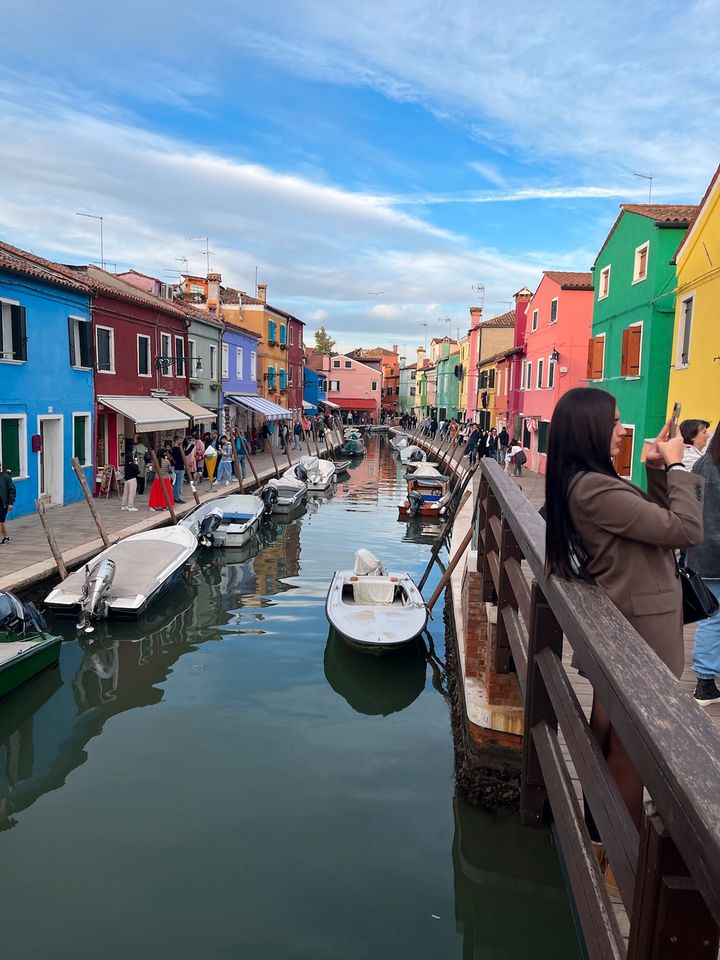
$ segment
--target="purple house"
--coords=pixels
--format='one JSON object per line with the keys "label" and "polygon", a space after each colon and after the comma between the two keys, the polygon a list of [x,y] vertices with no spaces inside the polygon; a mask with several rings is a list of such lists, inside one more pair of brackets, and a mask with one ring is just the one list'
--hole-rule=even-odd
{"label": "purple house", "polygon": [[244,431],[253,426],[253,413],[241,402],[241,398],[258,396],[258,349],[259,335],[246,328],[225,323],[223,332],[221,347],[221,430],[227,432],[235,428]]}

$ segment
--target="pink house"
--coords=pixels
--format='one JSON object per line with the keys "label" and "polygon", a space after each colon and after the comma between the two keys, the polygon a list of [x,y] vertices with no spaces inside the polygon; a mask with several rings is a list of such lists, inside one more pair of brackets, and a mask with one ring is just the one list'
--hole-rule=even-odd
{"label": "pink house", "polygon": [[593,291],[592,273],[545,271],[537,289],[526,307],[526,351],[521,373],[521,419],[524,436],[516,438],[524,445],[528,459],[527,467],[545,474],[546,456],[549,422],[558,399],[570,389],[582,385],[587,378],[587,345],[592,325]]}
{"label": "pink house", "polygon": [[344,354],[333,354],[329,359],[329,368],[327,372],[327,399],[338,405],[344,414],[355,414],[359,417],[365,416],[369,420],[378,423],[380,419],[380,410],[382,391],[382,370]]}
{"label": "pink house", "polygon": [[526,308],[533,295],[526,286],[514,294],[515,308],[515,321],[513,345],[511,349],[507,350],[497,364],[496,394],[495,401],[495,425],[498,430],[505,426],[510,433],[520,433],[522,428],[520,417],[522,406],[521,382],[526,345]]}
{"label": "pink house", "polygon": [[474,422],[476,418],[479,377],[478,366],[480,358],[482,307],[470,307],[471,324],[468,333],[469,337],[467,383],[467,396],[466,419]]}

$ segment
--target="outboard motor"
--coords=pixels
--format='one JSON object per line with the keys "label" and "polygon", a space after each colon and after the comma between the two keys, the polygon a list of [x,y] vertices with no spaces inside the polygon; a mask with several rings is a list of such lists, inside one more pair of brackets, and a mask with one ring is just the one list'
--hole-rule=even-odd
{"label": "outboard motor", "polygon": [[16,636],[23,636],[29,632],[36,632],[43,633],[47,628],[47,624],[33,603],[24,604],[15,594],[8,591],[0,591],[0,630]]}
{"label": "outboard motor", "polygon": [[197,538],[200,546],[208,548],[213,546],[215,541],[213,535],[220,525],[223,519],[223,512],[219,508],[215,508],[204,517],[201,523]]}
{"label": "outboard motor", "polygon": [[419,449],[414,451],[408,456],[407,460],[411,462],[421,462],[423,459],[423,452]]}
{"label": "outboard motor", "polygon": [[86,568],[86,573],[80,605],[81,609],[81,616],[77,629],[88,633],[93,632],[92,621],[104,619],[107,613],[107,597],[113,582],[116,570],[116,563],[110,559],[104,559],[92,570],[88,564]]}
{"label": "outboard motor", "polygon": [[302,464],[297,464],[294,469],[294,473],[296,478],[302,482],[306,482],[308,477],[307,471]]}
{"label": "outboard motor", "polygon": [[264,504],[265,509],[264,511],[265,515],[271,515],[274,506],[278,499],[278,491],[273,487],[267,486],[260,492],[260,497]]}
{"label": "outboard motor", "polygon": [[413,517],[417,516],[423,507],[424,499],[421,494],[414,491],[409,493],[408,498],[408,516]]}

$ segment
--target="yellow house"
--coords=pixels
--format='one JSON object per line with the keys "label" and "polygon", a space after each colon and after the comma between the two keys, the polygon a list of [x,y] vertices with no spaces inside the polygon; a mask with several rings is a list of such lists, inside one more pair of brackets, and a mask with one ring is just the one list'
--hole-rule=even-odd
{"label": "yellow house", "polygon": [[720,167],[718,167],[685,236],[676,253],[677,287],[675,321],[668,396],[668,416],[677,400],[682,403],[681,419],[701,419],[710,421],[715,428],[720,407],[720,316],[717,311],[720,300]]}
{"label": "yellow house", "polygon": [[496,416],[497,366],[499,360],[504,358],[504,351],[480,361],[478,365],[478,382],[479,386],[476,419],[482,429],[487,430],[493,427],[497,427]]}
{"label": "yellow house", "polygon": [[267,284],[258,284],[258,297],[253,297],[244,292],[229,288],[223,288],[221,294],[221,309],[223,319],[228,323],[246,328],[260,335],[261,339],[258,343],[257,379],[260,395],[282,407],[288,408],[288,355],[289,331],[288,314],[276,309],[266,302]]}

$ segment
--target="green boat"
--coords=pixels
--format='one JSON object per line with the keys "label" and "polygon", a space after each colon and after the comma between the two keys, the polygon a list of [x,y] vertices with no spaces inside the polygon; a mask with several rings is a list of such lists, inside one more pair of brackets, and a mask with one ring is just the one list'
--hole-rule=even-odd
{"label": "green boat", "polygon": [[48,668],[58,664],[62,637],[47,634],[47,624],[32,603],[25,604],[9,591],[0,591],[0,697],[10,692]]}

